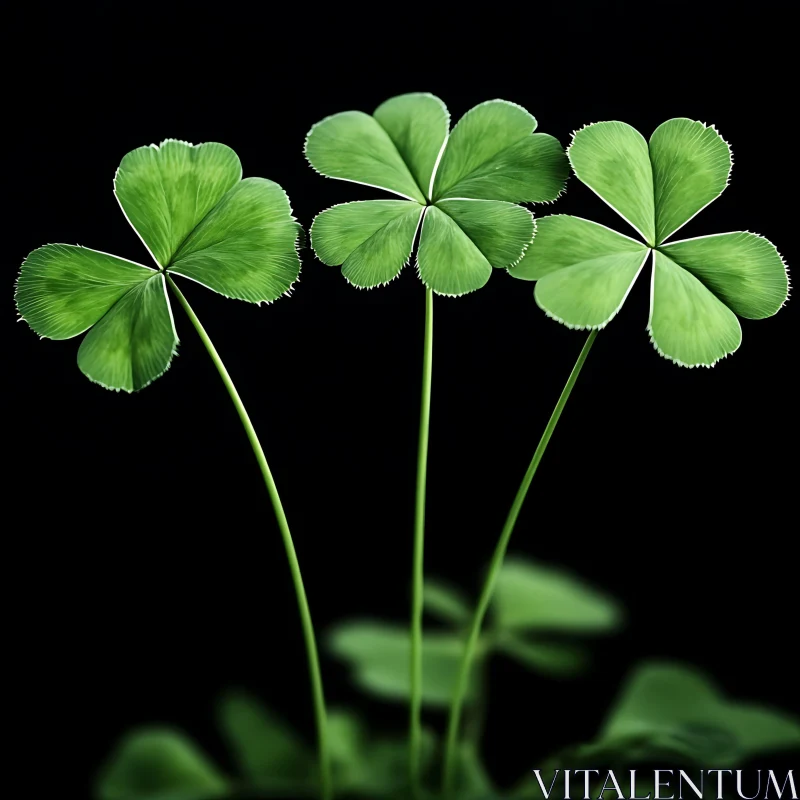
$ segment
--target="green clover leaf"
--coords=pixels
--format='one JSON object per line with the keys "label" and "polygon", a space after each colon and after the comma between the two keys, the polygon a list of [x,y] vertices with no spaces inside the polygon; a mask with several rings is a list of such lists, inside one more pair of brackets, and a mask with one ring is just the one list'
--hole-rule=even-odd
{"label": "green clover leaf", "polygon": [[[349,709],[331,709],[328,719],[328,731],[331,741],[337,798],[340,791],[344,797],[387,798],[408,797],[408,744],[405,737],[385,736],[369,730],[363,719]],[[421,754],[421,767],[424,774],[432,768],[437,748],[436,735],[426,727],[422,729]]]}
{"label": "green clover leaf", "polygon": [[167,139],[158,146],[140,147],[124,156],[115,176],[114,191],[124,214],[156,262],[158,270],[85,247],[61,244],[47,245],[32,252],[23,263],[14,296],[20,316],[43,338],[68,339],[88,331],[78,351],[78,366],[89,379],[109,389],[131,392],[144,388],[168,369],[179,342],[167,293],[167,276],[181,275],[227,297],[255,303],[271,302],[288,292],[299,275],[300,263],[297,248],[300,229],[292,215],[287,195],[277,183],[261,178],[242,179],[242,165],[233,150],[219,143],[192,144]]}
{"label": "green clover leaf", "polygon": [[315,756],[295,730],[252,694],[238,690],[226,692],[219,700],[217,711],[218,724],[241,775],[250,786],[269,791],[311,794],[318,779]]}
{"label": "green clover leaf", "polygon": [[582,634],[600,634],[613,631],[621,625],[624,615],[621,607],[613,598],[565,570],[517,556],[507,558],[498,576],[493,601],[494,626],[505,632],[552,632]]}
{"label": "green clover leaf", "polygon": [[728,183],[732,164],[730,148],[713,127],[679,117],[660,124],[648,142],[634,128],[622,122],[602,122],[590,125],[575,133],[567,154],[577,177],[626,220],[641,235],[643,243],[586,219],[556,214],[538,221],[536,239],[509,273],[518,278],[537,281],[534,294],[537,304],[552,318],[574,329],[603,329],[618,312],[652,252],[650,311],[647,329],[658,353],[683,367],[710,366],[738,349],[742,335],[738,317],[760,319],[776,314],[789,297],[788,269],[774,245],[759,235],[744,231],[704,236],[669,243],[665,241],[723,192]]}
{"label": "green clover leaf", "polygon": [[[410,691],[410,656],[411,644],[408,630],[404,626],[367,619],[341,622],[332,631],[328,642],[331,653],[350,665],[354,682],[368,693],[390,701],[406,702]],[[425,634],[423,646],[423,672],[422,699],[426,706],[446,707],[452,698],[463,646],[462,637],[456,632],[433,631]],[[468,701],[473,700],[478,693],[477,678],[473,680],[468,688]]]}
{"label": "green clover leaf", "polygon": [[160,727],[139,729],[128,733],[117,746],[98,776],[95,795],[100,800],[209,800],[229,795],[232,788],[229,780],[200,748],[197,744],[180,731]]}
{"label": "green clover leaf", "polygon": [[409,261],[419,232],[417,267],[422,282],[439,295],[458,296],[484,287],[494,269],[516,265],[535,236],[534,217],[518,203],[553,201],[563,190],[570,169],[564,151],[555,137],[535,132],[537,120],[519,105],[498,99],[474,106],[449,132],[450,115],[442,101],[430,94],[414,93],[393,98],[380,105],[372,116],[355,110],[336,114],[314,125],[306,138],[305,153],[310,165],[322,175],[388,190],[404,199],[361,201],[337,205],[319,214],[311,226],[311,242],[318,258],[327,265],[340,266],[347,281],[360,288],[371,288],[391,282]]}
{"label": "green clover leaf", "polygon": [[705,764],[711,761],[722,766],[734,766],[761,755],[797,748],[800,744],[800,719],[762,705],[743,702],[724,696],[709,677],[693,666],[670,662],[648,661],[639,665],[626,680],[621,693],[601,730],[593,742],[580,748],[577,757],[622,758],[629,763],[639,760],[658,760],[669,754],[682,762]]}

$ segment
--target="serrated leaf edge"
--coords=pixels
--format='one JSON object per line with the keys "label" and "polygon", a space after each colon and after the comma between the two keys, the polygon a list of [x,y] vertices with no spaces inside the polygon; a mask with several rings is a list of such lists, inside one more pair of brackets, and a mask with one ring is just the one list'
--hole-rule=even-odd
{"label": "serrated leaf edge", "polygon": [[[565,217],[574,219],[578,219],[609,231],[636,244],[641,248],[649,251],[648,246],[640,241],[617,231],[609,227],[588,219],[574,215],[566,214],[550,214],[538,219],[543,220],[558,217]],[[513,265],[505,269],[513,277],[519,280],[537,281],[541,279],[524,278],[516,275],[511,271],[522,259],[522,257]],[[526,251],[533,244],[538,228],[537,220],[534,218],[535,228],[535,234],[533,239],[526,248]],[[556,319],[556,317],[550,317]]]}
{"label": "serrated leaf edge", "polygon": [[439,103],[445,113],[446,119],[447,131],[434,164],[429,183],[427,194],[423,191],[423,187],[418,187],[426,197],[426,201],[430,202],[432,196],[435,177],[443,154],[448,143],[450,134],[451,116],[450,112],[445,103],[437,96],[429,92],[407,92],[400,95],[393,96],[377,106],[372,115],[373,117],[379,108],[386,103],[404,97],[428,97]]}
{"label": "serrated leaf edge", "polygon": [[[725,304],[724,304],[731,312],[736,320],[739,327],[740,335],[739,344],[732,350],[724,354],[710,363],[688,364],[664,352],[657,343],[654,337],[652,327],[652,322],[654,295],[654,285],[656,264],[655,263],[655,258],[657,250],[652,248],[653,258],[650,285],[650,303],[648,320],[646,330],[649,336],[650,342],[659,355],[677,365],[688,369],[704,367],[710,369],[722,360],[733,354],[740,348],[743,339],[741,327],[741,323],[738,316]],[[708,292],[712,291],[697,279],[704,287]],[[678,264],[679,269],[685,269]]]}
{"label": "serrated leaf edge", "polygon": [[[732,148],[730,144],[719,132],[714,124],[710,125],[706,123],[686,117],[677,117],[666,121],[658,126],[656,130],[663,125],[674,120],[686,120],[690,122],[702,125],[705,130],[711,129],[717,134],[728,150],[730,161],[728,172],[725,183],[720,192],[712,198],[683,223],[676,228],[665,237],[662,241],[658,242],[658,246],[664,245],[669,243],[667,240],[681,229],[704,210],[709,205],[721,196],[724,191],[730,184],[734,161]],[[648,142],[648,154],[649,152],[649,140]]]}
{"label": "serrated leaf edge", "polygon": [[[518,259],[510,266],[512,267],[519,263],[535,238],[537,226],[537,222],[533,213],[522,205],[506,201],[485,200],[476,198],[446,198],[452,200],[470,200],[480,202],[499,202],[518,207],[525,211],[531,216],[533,224],[533,232],[530,240],[524,247]],[[419,248],[417,248],[415,262],[416,274],[420,281],[435,294],[439,296],[453,298],[461,297],[475,292],[481,289],[487,284],[489,279],[480,286],[465,292],[455,293],[440,292],[432,287],[422,278],[420,270],[418,255]],[[441,209],[437,209],[442,213],[449,217],[454,223],[484,257],[486,257],[482,250],[477,246],[456,221],[451,216]],[[495,267],[490,263],[491,270],[502,269],[508,269],[508,267]],[[426,210],[436,206],[436,204],[431,204],[430,206],[426,206]],[[436,202],[443,202],[445,197]]]}
{"label": "serrated leaf edge", "polygon": [[[315,129],[331,119],[341,114],[353,112],[361,113],[374,119],[373,116],[357,109],[352,109],[349,111],[338,112],[327,116],[312,125],[305,137],[303,149],[303,154],[310,167],[318,174],[327,179],[336,180],[352,183],[382,190],[422,205],[418,198],[411,197],[395,190],[382,186],[352,179],[328,175],[320,171],[314,166],[309,157],[307,151],[309,140]],[[403,164],[410,173],[408,166],[400,155],[390,137],[388,137]],[[416,179],[411,175],[412,179],[416,186]],[[421,188],[420,191],[424,197],[424,193]],[[384,130],[381,125],[381,130]]]}
{"label": "serrated leaf edge", "polygon": [[507,271],[517,265],[522,259],[535,238],[537,230],[537,220],[533,212],[520,203],[514,203],[510,201],[496,200],[488,200],[480,198],[454,197],[440,198],[433,205],[452,219],[468,239],[472,240],[456,220],[439,207],[439,203],[450,201],[463,201],[493,203],[499,203],[520,208],[531,216],[533,224],[532,235],[530,239],[523,247],[521,254],[511,264],[504,266],[499,266],[491,265],[493,269],[503,269]]}
{"label": "serrated leaf edge", "polygon": [[269,305],[284,297],[290,297],[300,280],[302,271],[301,243],[304,233],[302,226],[294,215],[289,195],[281,185],[274,181],[269,181],[281,191],[286,199],[291,222],[298,226],[293,245],[298,262],[298,271],[296,276],[285,290],[275,298],[255,301],[233,296],[209,286],[196,278],[188,276],[171,266],[164,267],[163,271],[172,275],[176,275],[196,283],[225,298],[249,303],[256,306]]}
{"label": "serrated leaf edge", "polygon": [[[123,159],[132,152],[136,150],[152,148],[158,151],[164,144],[172,142],[183,144],[193,149],[210,144],[218,144],[233,151],[239,161],[239,181],[242,181],[243,169],[237,154],[229,146],[219,142],[203,142],[196,144],[183,140],[171,138],[163,139],[158,145],[154,143],[135,148],[124,156]],[[129,218],[125,210],[117,193],[116,185],[121,166],[121,162],[115,172],[113,180],[113,193],[126,220],[138,237],[153,260],[160,268],[165,269],[167,265],[162,265],[151,250]]]}
{"label": "serrated leaf edge", "polygon": [[127,389],[123,387],[114,387],[106,384],[90,376],[79,365],[79,370],[90,382],[100,386],[110,391],[123,392],[130,395],[139,392],[151,384],[166,373],[172,365],[173,359],[179,355],[178,350],[178,346],[180,342],[175,324],[174,317],[170,300],[166,287],[166,280],[163,272],[154,271],[160,276],[173,334],[173,342],[169,361],[163,370],[141,386],[134,389]]}
{"label": "serrated leaf edge", "polygon": [[[627,123],[620,120],[603,120],[595,122],[588,123],[572,132],[570,142],[566,149],[566,154],[573,172],[580,181],[613,210],[638,233],[646,246],[651,247],[647,242],[647,238],[641,230],[635,225],[618,209],[581,178],[571,158],[571,150],[575,142],[576,136],[583,131],[595,126],[611,122],[627,126],[639,136],[648,148],[648,162],[649,160],[649,143],[637,129]],[[654,226],[655,224],[655,212],[654,214]]]}
{"label": "serrated leaf edge", "polygon": [[[22,271],[31,255],[41,249],[48,247],[60,246],[65,247],[77,247],[83,250],[87,250],[94,252],[144,268],[156,273],[159,271],[149,266],[102,251],[91,248],[78,244],[73,245],[65,243],[47,243],[36,248],[28,253],[21,265],[14,283],[14,302],[18,317],[16,321],[19,322],[24,321],[39,338],[40,340],[47,339],[54,341],[68,341],[85,333],[93,327],[97,322],[93,323],[86,328],[71,336],[66,339],[56,339],[43,335],[38,334],[19,309],[18,298],[19,281],[22,276]],[[149,276],[142,281],[148,280],[153,276]],[[118,299],[112,306],[116,305]]]}
{"label": "serrated leaf edge", "polygon": [[[320,258],[313,243],[313,232],[314,224],[319,217],[326,212],[338,207],[369,202],[385,203],[398,201],[394,200],[359,200],[336,204],[320,212],[315,216],[309,229],[309,240],[315,256],[324,266],[339,267],[340,273],[349,286],[361,290],[368,290],[385,287],[398,278],[404,269],[410,262],[415,250],[422,221],[429,206],[424,205],[415,200],[411,201],[419,207],[421,211],[408,255],[394,276],[385,281],[368,286],[362,286],[354,283],[340,271],[343,264],[329,264]],[[372,234],[354,249],[354,252],[379,231],[383,229],[384,225]]]}
{"label": "serrated leaf edge", "polygon": [[781,261],[786,276],[787,286],[786,297],[782,303],[774,313],[768,316],[773,316],[789,302],[792,287],[791,278],[788,265],[783,256],[771,240],[760,234],[747,230],[741,230],[697,236],[670,242],[663,242],[659,247],[663,246],[667,247],[697,240],[742,233],[754,236],[767,242]]}
{"label": "serrated leaf edge", "polygon": [[[459,119],[446,138],[438,158],[433,172],[428,195],[432,203],[435,176],[438,172],[439,165],[452,135],[458,128],[458,127],[470,114],[483,106],[496,103],[501,103],[521,110],[530,117],[533,123],[533,127],[527,135],[529,136],[534,134],[538,127],[538,121],[534,115],[520,104],[499,98],[495,98],[481,102],[466,111]],[[438,198],[437,202],[446,198]],[[552,201],[541,201],[544,202],[554,202]]]}
{"label": "serrated leaf edge", "polygon": [[[602,322],[595,325],[575,325],[567,322],[550,311],[541,304],[536,294],[536,288],[534,288],[534,299],[538,307],[544,312],[546,316],[558,322],[571,330],[602,330],[615,318],[622,308],[634,285],[639,277],[650,254],[651,248],[646,249],[643,259],[620,302],[607,319]],[[570,216],[568,215],[557,215],[560,216]],[[536,282],[538,287],[538,279]]]}

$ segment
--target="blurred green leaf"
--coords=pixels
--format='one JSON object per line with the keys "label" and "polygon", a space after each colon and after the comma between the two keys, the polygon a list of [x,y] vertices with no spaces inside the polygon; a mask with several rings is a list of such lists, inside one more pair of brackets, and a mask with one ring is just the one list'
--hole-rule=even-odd
{"label": "blurred green leaf", "polygon": [[423,599],[425,611],[443,621],[461,625],[470,621],[471,612],[469,603],[462,593],[445,583],[434,579],[425,579]]}
{"label": "blurred green leaf", "polygon": [[228,781],[211,761],[189,737],[172,729],[151,728],[131,732],[119,744],[100,774],[95,793],[100,800],[201,800],[223,796],[229,791]]}
{"label": "blurred green leaf", "polygon": [[459,800],[494,800],[502,796],[494,785],[482,762],[478,748],[473,743],[465,742],[460,746],[458,754],[458,770],[455,786]]}
{"label": "blurred green leaf", "polygon": [[[394,738],[380,738],[370,745],[367,754],[368,769],[363,783],[351,790],[361,792],[370,799],[381,796],[383,792],[396,792],[408,789],[408,740],[405,735]],[[421,767],[424,773],[431,767],[436,750],[436,740],[431,731],[423,729],[421,748]],[[402,796],[406,797],[410,794],[406,791]]]}
{"label": "blurred green leaf", "polygon": [[495,626],[502,630],[519,629],[558,631],[577,633],[604,633],[616,629],[622,621],[622,609],[613,598],[586,584],[568,572],[515,557],[507,559],[498,577],[493,604]]}
{"label": "blurred green leaf", "polygon": [[646,759],[666,754],[701,764],[713,761],[714,765],[731,766],[758,755],[784,749],[800,747],[800,721],[782,712],[758,705],[727,700],[703,673],[692,667],[678,664],[653,662],[640,665],[625,684],[620,698],[612,710],[594,746],[609,752],[620,751],[629,758]]}
{"label": "blurred green leaf", "polygon": [[305,790],[315,785],[316,759],[313,753],[290,726],[285,723],[251,694],[240,691],[230,691],[222,697],[217,711],[221,730],[241,772],[247,783],[260,789],[279,790]]}
{"label": "blurred green leaf", "polygon": [[345,784],[350,782],[350,774],[361,770],[366,746],[367,734],[362,720],[349,710],[337,709],[330,709],[328,715],[328,735],[331,759],[334,769],[344,776],[342,780]]}
{"label": "blurred green leaf", "polygon": [[[371,621],[352,621],[336,625],[328,642],[332,652],[351,666],[355,682],[363,689],[370,693],[392,701],[408,700],[410,679],[409,675],[410,645],[407,627]],[[423,647],[423,675],[422,698],[426,705],[444,707],[451,702],[463,650],[463,640],[455,634],[425,632]],[[476,695],[476,684],[473,679],[467,693],[467,703]]]}
{"label": "blurred green leaf", "polygon": [[[335,786],[338,792],[370,798],[395,796],[406,797],[408,793],[408,742],[406,737],[373,737],[369,735],[363,721],[353,713],[345,710],[336,710],[329,713],[328,730]],[[431,767],[436,750],[436,737],[429,730],[423,729],[421,758],[423,772]]]}
{"label": "blurred green leaf", "polygon": [[529,641],[517,635],[511,634],[498,638],[495,646],[497,651],[503,653],[536,672],[559,677],[573,677],[585,671],[590,661],[588,651],[581,646],[567,643]]}

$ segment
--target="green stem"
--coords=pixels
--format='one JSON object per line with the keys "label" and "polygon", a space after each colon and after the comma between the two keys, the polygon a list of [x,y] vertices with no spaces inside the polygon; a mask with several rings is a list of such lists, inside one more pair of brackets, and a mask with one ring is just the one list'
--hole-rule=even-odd
{"label": "green stem", "polygon": [[427,463],[430,420],[433,338],[433,294],[431,288],[426,288],[426,311],[423,354],[423,364],[417,474],[412,585],[410,689],[410,737],[409,756],[410,784],[413,797],[418,798],[421,793],[421,719],[422,697],[422,632],[424,568],[424,542]]}
{"label": "green stem", "polygon": [[491,651],[487,649],[486,653],[476,660],[474,668],[477,672],[476,681],[479,693],[476,697],[468,719],[464,727],[464,739],[471,752],[477,755],[480,749],[488,713],[488,679],[487,658]]}
{"label": "green stem", "polygon": [[321,791],[322,800],[331,800],[333,793],[327,732],[327,719],[319,658],[310,611],[297,556],[287,520],[274,479],[252,423],[228,372],[209,337],[182,292],[168,274],[167,281],[187,314],[214,363],[237,411],[261,470],[273,507],[284,545],[297,598],[306,647],[313,697],[319,748]]}
{"label": "green stem", "polygon": [[497,578],[502,566],[508,545],[521,509],[539,464],[597,334],[597,330],[592,330],[583,347],[549,420],[513,502],[495,549],[481,594],[471,624],[460,667],[450,713],[444,757],[443,780],[444,797],[452,797],[454,791],[456,752],[463,704],[482,625],[493,594]]}

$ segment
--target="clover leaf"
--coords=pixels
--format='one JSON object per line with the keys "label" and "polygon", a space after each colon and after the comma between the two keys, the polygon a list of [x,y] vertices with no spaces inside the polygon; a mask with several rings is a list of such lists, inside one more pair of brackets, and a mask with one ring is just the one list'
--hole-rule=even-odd
{"label": "clover leaf", "polygon": [[[620,627],[624,617],[623,610],[613,598],[567,571],[517,556],[508,559],[499,573],[492,608],[492,626],[479,639],[477,657],[486,662],[495,655],[503,655],[538,673],[561,678],[574,677],[588,667],[590,660],[588,648],[578,637],[611,634]],[[373,619],[354,619],[338,622],[330,633],[327,644],[331,653],[349,666],[353,682],[366,693],[390,702],[405,702],[410,694],[410,635],[405,626]],[[424,667],[421,688],[422,703],[429,708],[446,707],[451,703],[464,651],[465,630],[471,621],[470,602],[459,590],[441,581],[427,576],[423,595],[426,613],[444,623],[444,628],[426,630],[423,638],[422,657]],[[472,670],[464,701],[471,705],[482,693],[479,670]]]}
{"label": "clover leaf", "polygon": [[506,559],[498,576],[493,601],[494,626],[502,631],[553,632],[580,634],[601,634],[614,631],[622,624],[623,609],[613,598],[567,571],[517,556],[513,556]]}
{"label": "clover leaf", "polygon": [[[224,740],[237,768],[234,774],[226,775],[195,741],[181,731],[163,726],[142,727],[127,733],[114,748],[97,776],[94,795],[97,800],[218,800],[222,798],[263,797],[319,797],[320,781],[315,757],[297,731],[251,694],[237,690],[226,693],[220,698],[218,720]],[[337,798],[404,798],[408,796],[407,741],[403,736],[385,735],[368,730],[363,720],[349,708],[336,708],[329,712],[327,726]],[[432,769],[437,747],[436,736],[429,728],[422,728],[421,752],[423,773]]]}
{"label": "clover leaf", "polygon": [[240,773],[247,785],[268,791],[280,791],[312,794],[318,783],[317,766],[314,752],[309,748],[292,727],[264,705],[254,695],[240,690],[224,692],[218,703],[217,716],[219,726]]}
{"label": "clover leaf", "polygon": [[423,596],[424,610],[430,615],[446,623],[461,626],[465,625],[470,621],[471,609],[469,599],[457,588],[438,579],[427,577],[424,584]]}
{"label": "clover leaf", "polygon": [[666,662],[644,662],[628,679],[622,693],[600,733],[599,741],[610,741],[645,735],[653,739],[672,737],[677,741],[682,740],[682,751],[690,747],[700,762],[705,758],[711,758],[720,763],[738,763],[765,753],[800,747],[800,721],[783,712],[757,704],[747,703],[725,697],[706,675],[692,666]]}
{"label": "clover leaf", "polygon": [[[388,701],[407,701],[410,689],[410,639],[408,630],[404,626],[364,619],[341,622],[331,631],[328,642],[332,654],[351,665],[353,681],[365,691]],[[456,633],[435,631],[426,634],[423,643],[422,659],[424,667],[421,692],[423,704],[434,707],[446,707],[452,697],[463,647],[462,637]],[[468,699],[473,700],[479,690],[475,679],[468,688]]]}
{"label": "clover leaf", "polygon": [[[333,764],[337,796],[376,798],[408,798],[408,766],[407,759],[408,743],[404,736],[382,735],[368,729],[363,719],[349,709],[340,708],[331,710],[328,720],[328,732],[331,742],[331,756]],[[437,747],[436,735],[425,726],[422,730],[421,753],[421,767],[424,774],[432,768]]]}
{"label": "clover leaf", "polygon": [[555,137],[535,132],[537,121],[523,107],[498,99],[475,106],[449,131],[450,116],[442,101],[430,94],[414,93],[393,98],[380,105],[372,116],[355,110],[336,114],[311,127],[304,149],[311,166],[325,176],[381,188],[400,196],[403,200],[370,200],[340,204],[318,214],[311,227],[311,241],[318,258],[327,265],[341,266],[344,278],[357,287],[370,288],[391,282],[410,260],[418,230],[417,267],[422,282],[439,295],[458,296],[484,287],[494,268],[512,267],[519,260],[534,237],[535,225],[532,215],[518,203],[553,201],[563,190],[570,169],[563,149]]}
{"label": "clover leaf", "polygon": [[516,660],[532,670],[544,674],[563,678],[576,676],[588,668],[591,658],[587,646],[580,641],[563,638],[610,634],[622,625],[624,615],[621,606],[611,597],[567,571],[517,556],[506,559],[498,575],[492,605],[492,624],[490,632],[496,651]]}
{"label": "clover leaf", "polygon": [[243,178],[240,160],[231,148],[214,142],[196,145],[169,139],[158,145],[139,148],[125,155],[115,175],[114,192],[125,215],[157,264],[156,269],[84,247],[61,244],[47,245],[32,252],[23,263],[14,295],[19,313],[42,338],[67,339],[88,331],[78,351],[78,366],[90,380],[110,389],[132,392],[145,387],[168,369],[179,342],[167,293],[167,276],[184,276],[227,297],[257,303],[273,301],[289,291],[299,274],[300,264],[296,245],[301,231],[291,213],[288,197],[279,185],[263,178]]}
{"label": "clover leaf", "polygon": [[789,287],[787,267],[774,245],[759,235],[744,231],[708,235],[669,243],[665,241],[723,192],[728,183],[732,164],[730,148],[713,127],[679,117],[659,125],[648,142],[633,127],[621,122],[602,122],[590,125],[575,133],[567,154],[577,177],[626,220],[642,236],[643,243],[591,221],[573,216],[555,215],[539,220],[535,242],[509,271],[514,277],[536,281],[535,300],[547,315],[574,329],[602,329],[619,311],[651,252],[650,316],[647,327],[653,345],[661,355],[684,367],[711,366],[740,347],[742,335],[738,316],[758,320],[775,314],[787,300]]}
{"label": "clover leaf", "polygon": [[135,730],[126,735],[116,748],[98,777],[95,795],[99,800],[208,800],[229,795],[232,789],[230,782],[195,742],[181,732],[168,728],[159,727]]}
{"label": "clover leaf", "polygon": [[567,759],[604,761],[621,765],[644,761],[667,760],[685,765],[713,763],[720,766],[737,766],[757,756],[800,748],[800,720],[779,710],[726,697],[706,674],[691,665],[664,661],[647,661],[638,665],[628,677],[602,728],[592,742],[572,748],[562,755]]}

